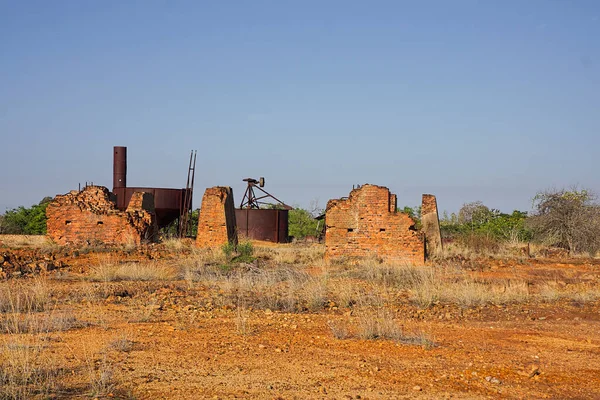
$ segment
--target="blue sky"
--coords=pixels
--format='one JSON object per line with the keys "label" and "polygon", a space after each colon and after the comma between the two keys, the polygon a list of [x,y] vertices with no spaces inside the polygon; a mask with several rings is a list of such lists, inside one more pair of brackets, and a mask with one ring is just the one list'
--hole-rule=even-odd
{"label": "blue sky", "polygon": [[213,1],[0,1],[0,210],[37,203],[42,197],[64,193],[87,181],[112,187],[112,145],[128,146],[128,184],[132,186],[185,187],[189,150],[198,149],[195,207],[199,206],[204,188],[217,185],[232,186],[238,204],[244,189],[243,178],[266,176],[267,190],[288,203],[305,207],[316,199],[323,208],[328,199],[347,196],[353,184],[371,183],[387,186],[398,195],[399,205],[417,205],[423,192],[437,194],[439,208],[456,212],[463,203],[479,200],[503,211],[528,210],[536,190],[577,184],[600,192],[596,155],[600,150],[600,1]]}

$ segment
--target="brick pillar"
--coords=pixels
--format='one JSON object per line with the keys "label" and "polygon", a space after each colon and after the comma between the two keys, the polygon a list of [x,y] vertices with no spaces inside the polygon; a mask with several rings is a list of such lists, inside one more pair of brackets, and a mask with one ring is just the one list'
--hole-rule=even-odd
{"label": "brick pillar", "polygon": [[203,198],[199,216],[196,246],[211,248],[219,247],[227,243],[237,244],[237,232],[233,192],[230,187],[213,187],[206,189]]}
{"label": "brick pillar", "polygon": [[422,197],[421,219],[422,223],[422,231],[424,232],[426,247],[426,257],[428,258],[442,251],[443,249],[439,221],[436,197],[430,194],[423,194]]}

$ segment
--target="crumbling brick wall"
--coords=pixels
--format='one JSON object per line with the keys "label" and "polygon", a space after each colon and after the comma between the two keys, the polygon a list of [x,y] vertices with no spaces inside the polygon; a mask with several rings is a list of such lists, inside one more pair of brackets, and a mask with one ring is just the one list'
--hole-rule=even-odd
{"label": "crumbling brick wall", "polygon": [[213,187],[206,189],[202,201],[198,223],[198,230],[196,244],[199,247],[206,247],[210,248],[219,247],[227,243],[232,243],[237,244],[237,231],[235,215],[235,209],[232,189],[229,187]]}
{"label": "crumbling brick wall", "polygon": [[385,260],[415,263],[424,263],[424,244],[421,234],[415,230],[415,221],[404,213],[396,211],[396,195],[390,193],[389,188],[367,184],[352,191],[347,199],[330,200],[327,205],[326,212],[326,232],[325,236],[326,250],[326,258],[330,260],[359,257],[379,257]]}
{"label": "crumbling brick wall", "polygon": [[442,251],[443,247],[441,237],[441,235],[436,197],[430,194],[423,194],[422,199],[421,218],[422,230],[424,234],[426,245],[426,256],[430,257]]}
{"label": "crumbling brick wall", "polygon": [[156,237],[157,230],[153,196],[148,193],[139,192],[134,194],[126,211],[121,211],[116,208],[114,198],[106,187],[98,186],[89,186],[81,191],[72,191],[64,195],[58,195],[48,206],[46,211],[47,219],[47,234],[55,242],[62,245],[73,244],[91,244],[100,243],[112,245],[133,244],[137,245],[145,241],[153,241]]}

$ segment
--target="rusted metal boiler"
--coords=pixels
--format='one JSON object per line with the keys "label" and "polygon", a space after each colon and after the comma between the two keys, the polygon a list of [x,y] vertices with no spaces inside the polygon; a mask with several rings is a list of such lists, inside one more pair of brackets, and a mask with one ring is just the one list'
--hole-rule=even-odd
{"label": "rusted metal boiler", "polygon": [[[143,192],[150,193],[154,196],[155,212],[158,226],[161,228],[167,226],[178,218],[185,221],[185,215],[191,211],[192,204],[193,184],[193,178],[190,186],[189,172],[188,175],[188,187],[184,189],[146,187],[127,187],[127,147],[115,146],[114,150],[113,173],[113,188],[112,192],[116,195],[116,204],[118,209],[122,210],[126,209],[134,192]],[[190,171],[195,170],[195,156],[194,159],[194,167],[192,167],[192,159],[190,156]]]}

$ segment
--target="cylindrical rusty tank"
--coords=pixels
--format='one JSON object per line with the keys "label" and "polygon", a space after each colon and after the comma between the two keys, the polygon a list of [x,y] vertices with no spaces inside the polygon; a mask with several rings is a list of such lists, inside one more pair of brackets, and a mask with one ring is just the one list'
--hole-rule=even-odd
{"label": "cylindrical rusty tank", "polygon": [[286,243],[289,241],[288,232],[288,210],[274,209],[258,209],[245,208],[241,209],[236,209],[236,219],[238,235],[246,237],[250,239],[268,241],[278,243]]}
{"label": "cylindrical rusty tank", "polygon": [[127,186],[126,182],[127,170],[127,148],[120,146],[114,146],[113,171],[113,189],[118,188],[123,188]]}

